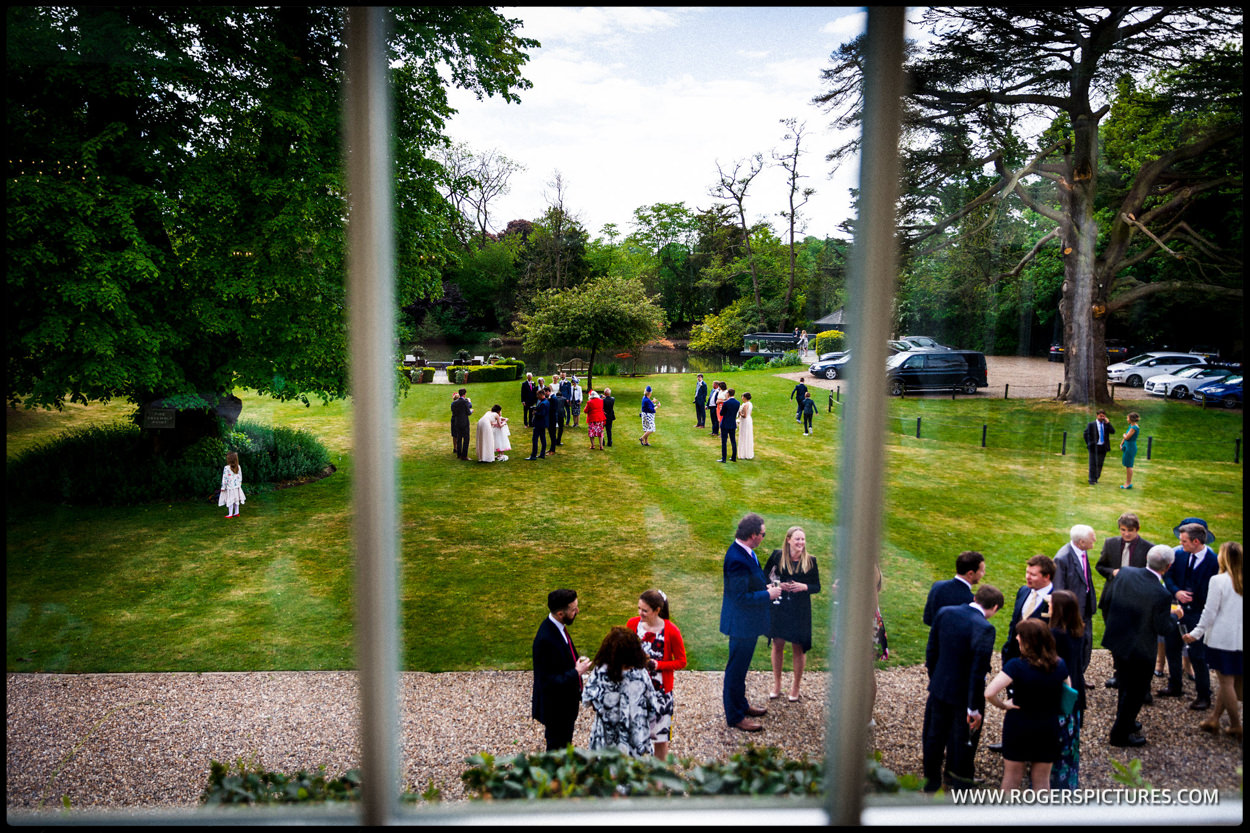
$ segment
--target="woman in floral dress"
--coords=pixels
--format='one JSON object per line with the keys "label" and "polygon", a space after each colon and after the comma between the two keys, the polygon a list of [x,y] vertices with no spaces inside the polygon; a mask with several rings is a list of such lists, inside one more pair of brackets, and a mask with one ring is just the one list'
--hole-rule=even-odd
{"label": "woman in floral dress", "polygon": [[667,596],[661,590],[653,589],[640,594],[638,605],[639,614],[628,621],[626,627],[637,634],[647,658],[653,686],[659,694],[661,711],[650,727],[655,756],[662,760],[667,757],[671,738],[674,707],[673,687],[675,670],[686,668],[687,659],[681,632],[670,620]]}
{"label": "woman in floral dress", "polygon": [[582,693],[582,702],[593,707],[596,714],[590,736],[589,749],[615,747],[634,758],[653,755],[654,747],[651,737],[651,723],[659,716],[661,704],[646,667],[648,659],[635,632],[617,625],[607,634],[593,661],[594,666]]}

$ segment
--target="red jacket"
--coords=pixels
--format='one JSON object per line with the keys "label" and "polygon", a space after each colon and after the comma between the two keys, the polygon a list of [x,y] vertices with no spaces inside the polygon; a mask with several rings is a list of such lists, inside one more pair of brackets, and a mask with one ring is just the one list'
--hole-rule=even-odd
{"label": "red jacket", "polygon": [[583,410],[587,417],[588,422],[596,423],[599,422],[605,422],[606,418],[602,401],[600,398],[590,398],[587,402]]}
{"label": "red jacket", "polygon": [[[663,620],[664,624],[663,633],[665,646],[663,659],[657,662],[657,668],[661,671],[664,691],[671,693],[673,689],[673,671],[686,668],[687,660],[681,633],[675,624],[668,620]],[[635,616],[628,621],[626,627],[636,634],[641,617]]]}

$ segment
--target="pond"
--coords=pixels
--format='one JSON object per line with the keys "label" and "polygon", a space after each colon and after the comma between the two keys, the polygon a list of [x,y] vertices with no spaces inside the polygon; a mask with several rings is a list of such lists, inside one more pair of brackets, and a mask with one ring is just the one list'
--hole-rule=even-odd
{"label": "pond", "polygon": [[[594,360],[597,365],[617,364],[616,373],[636,372],[645,374],[664,373],[708,373],[719,371],[723,363],[721,356],[693,353],[684,348],[646,348],[637,352],[637,358],[616,358],[617,350],[600,352]],[[426,344],[426,357],[428,361],[453,361],[459,349],[467,350],[471,356],[487,356],[493,353],[509,358],[518,358],[525,362],[527,370],[537,374],[549,374],[557,363],[561,363],[573,358],[590,359],[589,350],[570,348],[534,354],[523,352],[519,346],[511,345],[493,349],[486,343],[464,345]],[[740,362],[737,357],[730,357],[729,361]]]}

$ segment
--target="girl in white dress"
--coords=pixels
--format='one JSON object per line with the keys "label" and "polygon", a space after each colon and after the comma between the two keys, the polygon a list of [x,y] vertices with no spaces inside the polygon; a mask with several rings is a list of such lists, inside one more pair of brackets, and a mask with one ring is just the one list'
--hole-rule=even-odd
{"label": "girl in white dress", "polygon": [[239,507],[246,499],[242,487],[242,474],[237,453],[232,451],[227,454],[227,464],[224,468],[221,487],[219,495],[219,506],[224,506],[228,508],[227,518],[237,517],[239,513]]}
{"label": "girl in white dress", "polygon": [[739,410],[737,418],[738,424],[738,459],[753,459],[754,455],[753,436],[753,420],[751,415],[753,407],[750,393],[743,393],[743,403]]}
{"label": "girl in white dress", "polygon": [[502,461],[507,460],[506,452],[511,451],[510,438],[510,431],[507,418],[502,417],[502,410],[501,406],[496,405],[498,418],[497,423],[494,429],[495,433],[496,461]]}

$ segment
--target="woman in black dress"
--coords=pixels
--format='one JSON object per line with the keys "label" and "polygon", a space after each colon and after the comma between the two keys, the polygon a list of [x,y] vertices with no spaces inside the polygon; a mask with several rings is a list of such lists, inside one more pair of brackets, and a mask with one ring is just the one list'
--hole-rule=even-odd
{"label": "woman in black dress", "polygon": [[[1059,721],[1062,686],[1068,679],[1067,665],[1057,654],[1055,641],[1047,624],[1038,619],[1026,619],[1017,625],[1016,633],[1021,655],[1008,661],[984,692],[986,701],[1007,712],[1003,722],[1002,741],[1004,772],[1001,789],[1005,791],[1020,788],[1027,762],[1032,762],[1029,774],[1033,789],[1048,789],[1051,767],[1060,754]],[[1010,685],[1013,689],[1015,699],[1003,702],[998,695]]]}
{"label": "woman in black dress", "polygon": [[820,586],[818,571],[814,558],[806,551],[804,530],[796,526],[788,529],[782,549],[773,551],[764,568],[764,572],[770,583],[778,583],[783,591],[781,597],[772,604],[769,635],[774,684],[769,696],[773,699],[780,698],[784,657],[784,643],[789,642],[792,646],[794,678],[788,697],[789,702],[800,701],[799,687],[805,663],[805,655],[811,648],[812,638],[811,595],[819,592]]}

